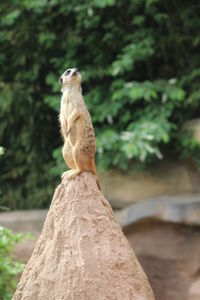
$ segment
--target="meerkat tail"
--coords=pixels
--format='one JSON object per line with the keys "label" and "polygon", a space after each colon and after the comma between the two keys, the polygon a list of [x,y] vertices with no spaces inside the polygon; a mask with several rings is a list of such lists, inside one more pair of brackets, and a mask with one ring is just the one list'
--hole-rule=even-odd
{"label": "meerkat tail", "polygon": [[99,189],[101,192],[101,188],[98,177],[97,176],[96,174],[96,182]]}
{"label": "meerkat tail", "polygon": [[96,170],[96,168],[94,160],[93,159],[92,164],[91,168],[92,166],[91,171],[96,177],[96,182],[99,189],[101,192],[101,189],[99,181]]}

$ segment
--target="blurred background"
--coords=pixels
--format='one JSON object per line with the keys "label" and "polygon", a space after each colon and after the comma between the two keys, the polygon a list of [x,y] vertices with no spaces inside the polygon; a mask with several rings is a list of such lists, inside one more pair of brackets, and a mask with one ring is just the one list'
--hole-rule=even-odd
{"label": "blurred background", "polygon": [[94,125],[97,145],[96,162],[103,192],[113,207],[117,220],[121,224],[143,267],[148,276],[157,299],[162,300],[200,300],[200,107],[200,17],[200,1],[172,0],[167,1],[155,0],[76,0],[72,1],[64,0],[3,0],[0,4],[0,201],[0,225],[10,229],[0,228],[0,299],[6,300],[11,298],[16,282],[14,278],[23,268],[22,264],[17,262],[9,255],[16,242],[15,257],[26,262],[36,241],[31,239],[18,243],[23,237],[19,234],[13,234],[9,229],[18,232],[29,232],[38,237],[55,189],[66,166],[61,155],[62,141],[60,133],[58,118],[61,94],[57,78],[68,68],[79,67],[83,80],[83,94]]}

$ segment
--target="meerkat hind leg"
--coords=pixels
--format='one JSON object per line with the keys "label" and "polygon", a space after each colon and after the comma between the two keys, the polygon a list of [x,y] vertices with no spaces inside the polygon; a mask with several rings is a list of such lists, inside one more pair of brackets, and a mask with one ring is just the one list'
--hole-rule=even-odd
{"label": "meerkat hind leg", "polygon": [[81,158],[81,154],[79,150],[79,146],[80,145],[76,144],[73,150],[73,154],[74,162],[76,168],[74,170],[74,168],[68,172],[68,178],[71,179],[75,178],[78,175],[82,172],[84,171],[83,162],[82,164],[80,160]]}
{"label": "meerkat hind leg", "polygon": [[61,177],[63,179],[67,174],[68,179],[69,177],[69,176],[72,170],[70,170],[63,172],[63,173]]}
{"label": "meerkat hind leg", "polygon": [[70,142],[67,140],[66,140],[62,150],[62,154],[66,164],[70,169],[75,169],[76,167],[74,161],[73,153],[73,149]]}

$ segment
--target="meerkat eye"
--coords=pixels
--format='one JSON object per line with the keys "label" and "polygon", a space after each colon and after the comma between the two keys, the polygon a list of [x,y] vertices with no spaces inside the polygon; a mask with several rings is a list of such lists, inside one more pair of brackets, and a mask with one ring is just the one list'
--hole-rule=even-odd
{"label": "meerkat eye", "polygon": [[66,76],[70,74],[71,71],[69,70],[68,69],[65,73]]}

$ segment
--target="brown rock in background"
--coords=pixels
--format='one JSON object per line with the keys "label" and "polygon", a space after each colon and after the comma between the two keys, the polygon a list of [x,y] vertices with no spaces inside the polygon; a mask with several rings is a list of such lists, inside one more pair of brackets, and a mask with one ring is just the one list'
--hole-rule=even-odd
{"label": "brown rock in background", "polygon": [[113,216],[112,209],[96,185],[96,178],[92,174],[84,172],[74,180],[70,181],[65,177],[62,182],[57,188],[40,237],[37,242],[31,257],[23,273],[15,294],[12,300],[42,300],[46,299],[51,300],[71,299],[76,300],[105,300],[127,300],[148,300],[155,299],[146,276],[143,271],[134,253],[127,240],[123,234],[121,228],[116,222]]}
{"label": "brown rock in background", "polygon": [[181,163],[177,161],[167,159],[155,163],[145,171],[138,172],[134,174],[128,173],[124,173],[118,170],[109,170],[100,174],[100,180],[102,189],[113,208],[121,209],[136,202],[140,202],[147,199],[166,195],[170,196],[174,195],[183,194],[200,193],[200,174],[191,163]]}
{"label": "brown rock in background", "polygon": [[200,300],[200,226],[189,226],[181,224],[175,224],[149,219],[124,228],[124,232],[130,243],[134,248],[136,254],[149,279],[154,292],[156,300]]}
{"label": "brown rock in background", "polygon": [[190,131],[193,137],[196,141],[196,142],[200,143],[200,119],[190,119],[192,120],[188,120],[183,126],[183,129],[185,129],[189,131],[189,133]]}

